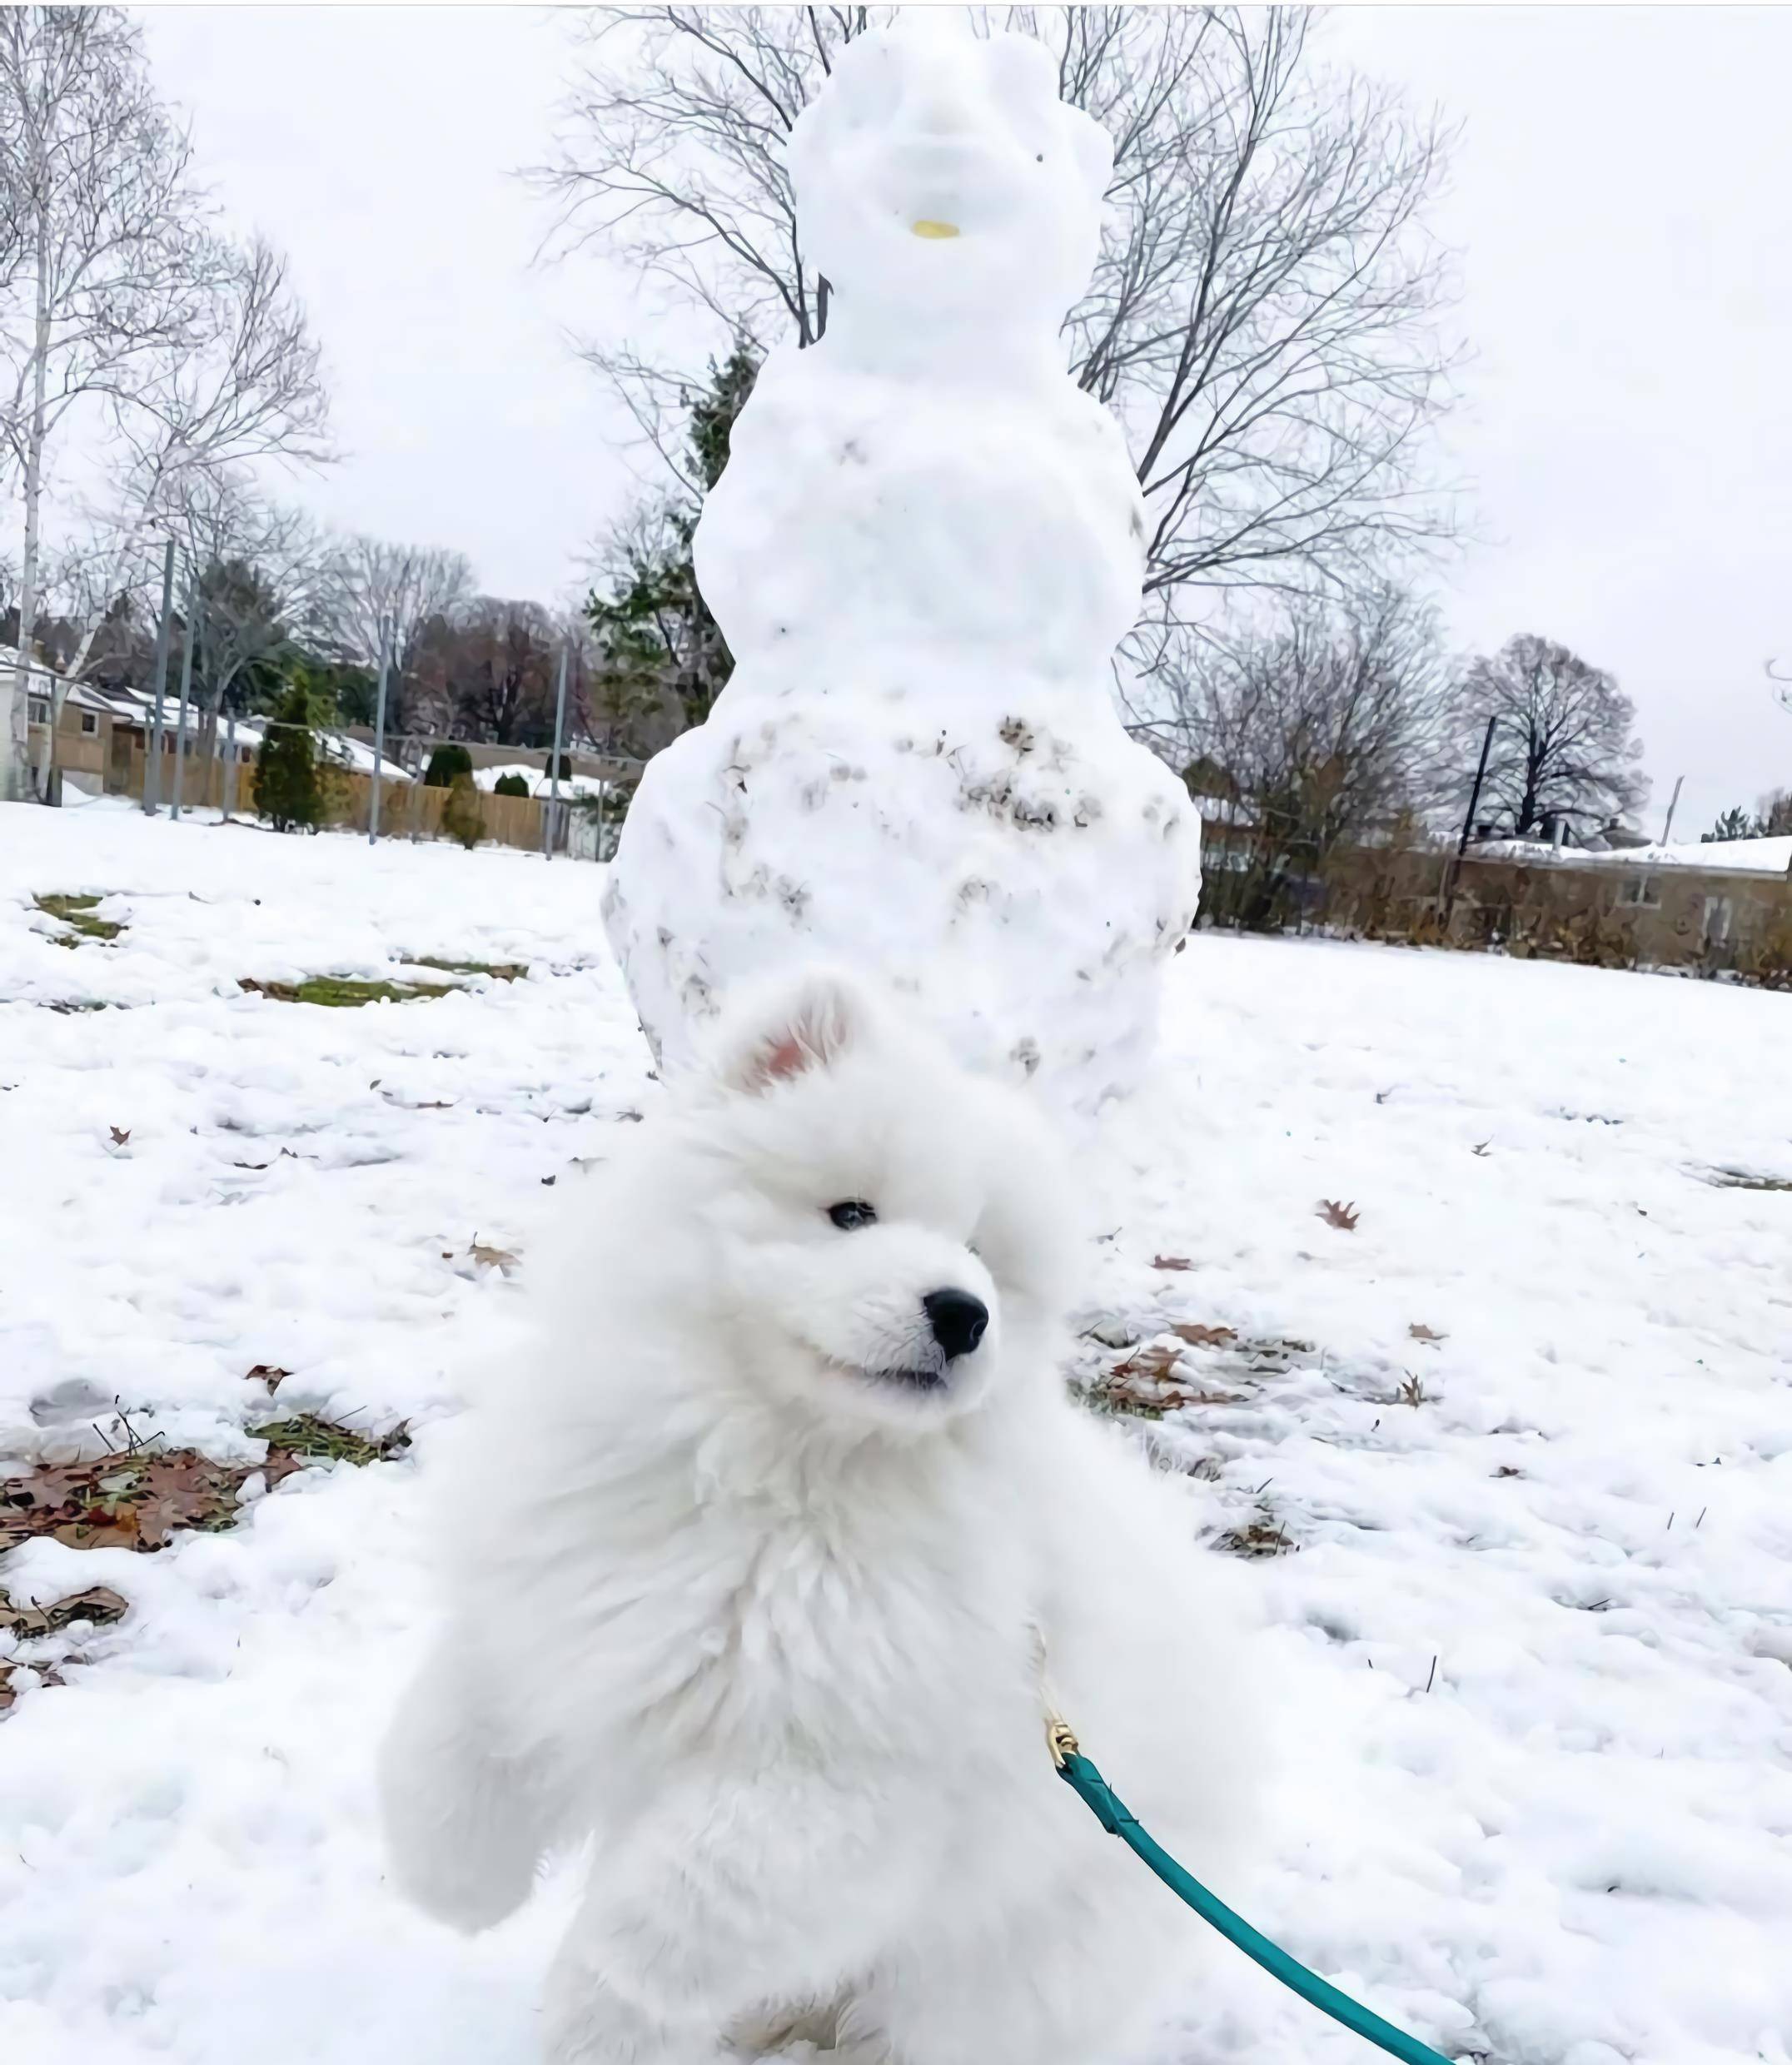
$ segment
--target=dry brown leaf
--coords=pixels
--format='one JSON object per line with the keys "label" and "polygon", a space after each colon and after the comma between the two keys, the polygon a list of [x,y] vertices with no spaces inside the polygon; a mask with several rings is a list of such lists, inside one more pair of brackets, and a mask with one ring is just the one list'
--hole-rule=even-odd
{"label": "dry brown leaf", "polygon": [[1353,1202],[1346,1203],[1331,1199],[1322,1199],[1315,1209],[1328,1225],[1338,1230],[1354,1231],[1357,1226],[1360,1216]]}
{"label": "dry brown leaf", "polygon": [[1162,1346],[1147,1346],[1137,1350],[1112,1368],[1108,1373],[1108,1380],[1158,1381],[1167,1376],[1180,1361],[1180,1350]]}
{"label": "dry brown leaf", "polygon": [[475,1238],[470,1246],[469,1252],[476,1265],[494,1266],[505,1270],[515,1266],[520,1260],[515,1252],[496,1246],[482,1243]]}
{"label": "dry brown leaf", "polygon": [[41,1609],[13,1605],[4,1592],[0,1590],[0,1625],[19,1638],[27,1640],[59,1631],[81,1620],[103,1625],[121,1620],[128,1610],[128,1601],[108,1587],[95,1586],[70,1595]]}
{"label": "dry brown leaf", "polygon": [[1192,1346],[1201,1347],[1214,1347],[1226,1345],[1237,1340],[1236,1330],[1226,1326],[1207,1326],[1197,1323],[1183,1323],[1172,1326],[1170,1331],[1180,1339]]}
{"label": "dry brown leaf", "polygon": [[258,1381],[264,1383],[270,1393],[276,1391],[281,1383],[291,1374],[291,1371],[275,1366],[257,1363],[246,1372],[247,1381]]}
{"label": "dry brown leaf", "polygon": [[127,1143],[131,1137],[131,1130],[113,1125],[109,1127],[112,1144],[121,1147]]}
{"label": "dry brown leaf", "polygon": [[1446,1334],[1433,1331],[1422,1323],[1411,1323],[1408,1328],[1409,1337],[1417,1341],[1431,1343],[1439,1342],[1447,1338]]}
{"label": "dry brown leaf", "polygon": [[1191,1260],[1185,1257],[1160,1255],[1153,1257],[1152,1267],[1165,1271],[1186,1271],[1193,1270],[1197,1265]]}
{"label": "dry brown leaf", "polygon": [[147,1446],[72,1465],[37,1465],[20,1476],[0,1479],[0,1555],[27,1540],[44,1536],[72,1548],[122,1547],[139,1553],[154,1552],[182,1530],[219,1531],[235,1524],[241,1488],[251,1476],[261,1476],[270,1488],[321,1457],[341,1455],[360,1460],[393,1453],[406,1441],[401,1427],[380,1443],[369,1443],[330,1423],[307,1417],[258,1431],[269,1441],[268,1453],[261,1464],[217,1462],[192,1450]]}

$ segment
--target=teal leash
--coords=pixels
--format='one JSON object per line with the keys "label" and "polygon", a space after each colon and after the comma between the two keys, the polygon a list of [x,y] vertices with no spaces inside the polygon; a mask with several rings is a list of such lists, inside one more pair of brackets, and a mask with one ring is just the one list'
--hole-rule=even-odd
{"label": "teal leash", "polygon": [[1237,1948],[1293,1992],[1336,2021],[1408,2065],[1454,2065],[1452,2062],[1366,2008],[1306,1968],[1223,1903],[1155,1842],[1113,1792],[1096,1766],[1080,1752],[1072,1732],[1054,1717],[1048,1732],[1057,1772],[1097,1817],[1108,1834],[1118,1836],[1172,1892]]}

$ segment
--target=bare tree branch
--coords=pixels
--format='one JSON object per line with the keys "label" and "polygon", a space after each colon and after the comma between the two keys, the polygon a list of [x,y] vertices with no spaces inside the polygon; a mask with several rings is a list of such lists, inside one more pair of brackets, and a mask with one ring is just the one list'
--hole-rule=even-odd
{"label": "bare tree branch", "polygon": [[[1451,532],[1451,502],[1430,478],[1428,431],[1451,399],[1451,356],[1440,327],[1451,288],[1450,265],[1424,226],[1451,141],[1436,118],[1413,116],[1392,93],[1316,65],[1306,10],[1074,7],[970,10],[978,27],[1033,33],[1057,52],[1062,92],[1103,124],[1116,143],[1106,238],[1090,289],[1065,323],[1067,356],[1078,381],[1114,410],[1127,433],[1148,506],[1150,630],[1159,644],[1175,644],[1198,592],[1237,585],[1351,593],[1387,557],[1424,550]],[[737,335],[809,345],[823,332],[826,292],[803,249],[782,148],[798,113],[824,82],[842,42],[889,20],[892,9],[655,7],[604,8],[589,17],[580,77],[564,107],[556,154],[534,177],[556,203],[559,250],[595,240]],[[692,383],[614,338],[588,354],[629,401],[656,450],[668,395]]]}

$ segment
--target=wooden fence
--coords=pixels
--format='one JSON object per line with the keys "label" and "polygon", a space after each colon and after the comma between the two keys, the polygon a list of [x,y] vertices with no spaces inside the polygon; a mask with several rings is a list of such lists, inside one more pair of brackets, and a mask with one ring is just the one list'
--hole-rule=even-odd
{"label": "wooden fence", "polygon": [[[450,791],[389,777],[381,784],[381,836],[415,840],[443,838],[442,819]],[[476,792],[484,842],[527,851],[544,851],[545,823],[553,809],[545,799]],[[204,760],[190,752],[181,776],[182,807],[231,809],[244,818],[254,816],[252,762],[236,766],[233,799],[229,795],[231,769],[223,760]],[[329,766],[323,770],[328,825],[364,833],[369,829],[373,786],[371,776]],[[142,799],[149,755],[133,740],[127,754],[117,753],[105,785],[110,792]],[[592,842],[568,836],[574,807],[564,801],[559,808],[554,850],[586,858]],[[175,765],[173,753],[163,753],[159,795],[164,808],[172,801]]]}

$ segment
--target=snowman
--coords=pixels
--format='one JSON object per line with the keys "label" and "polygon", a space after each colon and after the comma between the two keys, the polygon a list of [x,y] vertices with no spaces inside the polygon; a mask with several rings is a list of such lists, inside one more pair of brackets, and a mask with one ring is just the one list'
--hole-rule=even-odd
{"label": "snowman", "polygon": [[1179,779],[1123,729],[1112,699],[1112,654],[1139,610],[1145,511],[1118,425],[1066,373],[1058,326],[1093,267],[1112,147],[1099,126],[1058,98],[1056,64],[1034,41],[925,30],[870,32],[849,44],[792,134],[789,156],[804,244],[832,291],[824,340],[772,352],[733,431],[729,464],[706,501],[694,543],[697,580],[738,663],[708,718],[649,764],[603,898],[606,927],[655,1057],[675,1069],[734,983],[789,963],[854,967],[907,995],[971,1065],[1025,1078],[1061,1113],[1088,1115],[1135,1087],[1152,1045],[1162,969],[1193,925],[1199,887],[1199,820]]}

